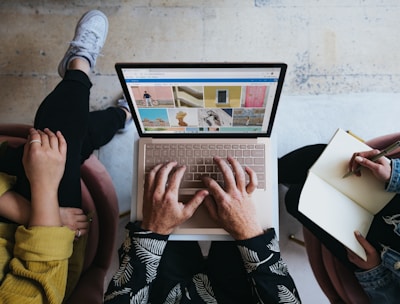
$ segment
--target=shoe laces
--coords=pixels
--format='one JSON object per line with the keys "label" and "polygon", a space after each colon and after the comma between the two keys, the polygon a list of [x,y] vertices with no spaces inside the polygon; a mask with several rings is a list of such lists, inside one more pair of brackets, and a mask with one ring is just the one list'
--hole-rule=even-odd
{"label": "shoe laces", "polygon": [[83,50],[88,53],[95,56],[100,54],[100,52],[101,46],[99,42],[100,38],[101,37],[94,32],[89,30],[85,30],[80,36],[80,39],[78,40],[71,41],[70,45],[75,48],[81,50]]}

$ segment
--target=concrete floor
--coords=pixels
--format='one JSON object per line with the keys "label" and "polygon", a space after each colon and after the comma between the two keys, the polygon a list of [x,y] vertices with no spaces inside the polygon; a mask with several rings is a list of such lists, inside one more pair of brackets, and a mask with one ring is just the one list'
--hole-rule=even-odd
{"label": "concrete floor", "polygon": [[[35,111],[41,101],[60,80],[56,68],[67,47],[77,20],[89,5],[97,6],[99,1],[87,1],[85,5],[75,3],[74,8],[63,11],[62,4],[44,1],[48,6],[43,5],[36,9],[26,1],[0,1],[0,17],[2,45],[0,47],[0,122],[11,122],[32,123]],[[333,96],[293,96],[283,95],[279,108],[273,133],[278,139],[278,157],[298,147],[319,142],[327,142],[337,127],[352,130],[364,138],[368,138],[397,131],[399,127],[392,123],[397,121],[398,113],[386,109],[398,109],[397,101],[399,96],[395,94],[369,94]],[[113,104],[121,94],[121,89],[113,68],[115,61],[123,61],[135,57],[135,51],[131,49],[129,41],[121,33],[131,30],[120,21],[132,7],[125,3],[125,11],[118,10],[117,6],[109,5],[106,11],[111,14],[109,40],[104,50],[105,56],[98,59],[98,64],[92,77],[93,85],[91,100],[91,109],[101,109]],[[302,240],[301,226],[285,212],[281,199],[280,226],[280,234],[282,254],[296,283],[304,303],[323,304],[328,302],[315,281],[309,266],[304,248],[288,240],[288,234],[294,234]],[[121,214],[130,211],[133,159],[133,149],[136,136],[133,127],[128,132],[116,135],[112,142],[98,151],[99,158],[104,163],[113,179],[118,195]],[[124,236],[124,226],[129,217],[121,217],[120,232],[118,236],[118,247]],[[133,41],[142,57],[146,58],[146,50],[140,50],[140,41]],[[114,271],[118,262],[115,258],[108,279]],[[60,1],[67,5],[67,1]]]}

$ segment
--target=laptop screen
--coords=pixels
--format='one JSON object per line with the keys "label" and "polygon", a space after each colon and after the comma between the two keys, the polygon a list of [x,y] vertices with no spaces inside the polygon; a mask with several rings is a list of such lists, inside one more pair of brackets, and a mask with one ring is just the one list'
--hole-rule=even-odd
{"label": "laptop screen", "polygon": [[116,70],[123,89],[124,95],[130,106],[134,120],[140,136],[163,137],[183,137],[188,136],[209,137],[247,137],[270,136],[287,66],[282,63],[147,63],[116,63]]}

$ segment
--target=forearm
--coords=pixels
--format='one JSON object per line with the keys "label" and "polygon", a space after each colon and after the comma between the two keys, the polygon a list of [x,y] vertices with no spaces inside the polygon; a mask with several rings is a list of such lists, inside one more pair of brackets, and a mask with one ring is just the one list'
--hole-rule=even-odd
{"label": "forearm", "polygon": [[168,239],[168,235],[160,235],[141,229],[139,225],[130,222],[127,226],[129,234],[119,250],[120,258],[120,267],[113,277],[108,287],[105,297],[105,303],[113,303],[132,302],[133,299],[148,299],[152,284],[157,274],[157,270]]}
{"label": "forearm", "polygon": [[15,232],[18,226],[16,224],[4,223],[0,222],[0,284],[7,273],[9,269],[9,262],[13,256],[13,252],[15,241]]}
{"label": "forearm", "polygon": [[295,284],[288,271],[287,265],[281,259],[278,242],[276,238],[274,229],[270,229],[264,234],[251,239],[240,241],[236,241],[243,260],[244,264],[246,270],[257,301],[268,303],[280,303],[284,300],[291,303],[300,303],[300,299]]}
{"label": "forearm", "polygon": [[8,191],[0,196],[0,216],[5,218],[18,224],[27,225],[29,221],[30,211],[30,203],[23,197],[17,193],[12,191]]}
{"label": "forearm", "polygon": [[58,196],[57,189],[47,189],[41,185],[37,187],[31,186],[31,212],[29,222],[29,227],[36,226],[51,226],[58,227],[62,225],[59,208],[58,200]]}

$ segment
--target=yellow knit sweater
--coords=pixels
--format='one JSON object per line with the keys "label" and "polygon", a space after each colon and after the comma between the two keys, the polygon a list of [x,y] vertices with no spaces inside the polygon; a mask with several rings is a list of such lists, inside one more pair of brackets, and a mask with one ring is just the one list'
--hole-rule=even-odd
{"label": "yellow knit sweater", "polygon": [[[41,303],[62,303],[65,293],[68,269],[68,260],[72,253],[75,232],[66,227],[35,227],[27,228],[13,224],[0,223],[0,303],[7,303],[14,304],[21,303],[28,304]],[[4,175],[0,175],[0,196],[11,187],[13,180]]]}
{"label": "yellow knit sweater", "polygon": [[66,227],[32,227],[27,229],[23,226],[16,227],[15,225],[0,223],[0,265],[2,281],[0,287],[0,303],[62,303],[64,297],[66,285],[68,268],[68,259],[72,253],[73,241],[75,233]]}

